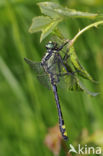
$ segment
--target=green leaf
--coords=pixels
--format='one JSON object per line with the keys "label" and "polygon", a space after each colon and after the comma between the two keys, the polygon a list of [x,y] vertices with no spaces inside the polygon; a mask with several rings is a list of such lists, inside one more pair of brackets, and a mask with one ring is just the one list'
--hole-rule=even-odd
{"label": "green leaf", "polygon": [[71,47],[69,52],[70,56],[70,59],[75,69],[78,70],[78,74],[84,78],[89,80],[93,82],[95,82],[91,76],[90,75],[80,63],[77,56],[73,47]]}
{"label": "green leaf", "polygon": [[50,17],[44,16],[38,16],[34,18],[33,17],[32,24],[29,29],[29,32],[32,33],[36,32],[41,31],[49,24],[52,22],[52,19],[48,18]]}
{"label": "green leaf", "polygon": [[100,94],[96,92],[92,92],[87,89],[79,79],[77,80],[79,81],[77,81],[80,88],[86,93],[91,96],[96,96]]}
{"label": "green leaf", "polygon": [[40,42],[50,34],[53,30],[54,28],[55,30],[55,27],[59,24],[57,23],[61,22],[61,19],[55,19],[57,20],[52,20],[52,22],[45,27],[42,31],[42,33],[40,38]]}
{"label": "green leaf", "polygon": [[83,91],[83,89],[79,86],[78,81],[76,77],[77,76],[71,76],[67,79],[69,80],[65,80],[67,81],[67,89],[73,91]]}
{"label": "green leaf", "polygon": [[82,91],[91,96],[97,96],[99,93],[89,91],[77,77],[76,75],[74,76],[70,76],[65,79],[66,83],[66,88],[71,91]]}
{"label": "green leaf", "polygon": [[64,79],[63,77],[61,78],[60,79],[60,83],[58,83],[58,87],[62,88],[63,89],[64,88],[68,90],[69,91],[82,91],[91,96],[97,96],[99,93],[89,91],[78,78],[77,75],[67,75],[67,77],[66,75]]}
{"label": "green leaf", "polygon": [[34,33],[39,31],[43,31],[42,32],[40,39],[40,42],[49,35],[58,24],[60,22],[61,22],[62,19],[53,19],[55,20],[48,18],[50,17],[44,16],[40,16],[33,18],[32,23],[32,24],[29,29],[30,34],[31,33]]}
{"label": "green leaf", "polygon": [[51,2],[39,2],[41,3],[37,3],[40,8],[41,12],[44,14],[53,18],[57,18],[61,16],[55,11],[56,9],[61,7],[59,4]]}
{"label": "green leaf", "polygon": [[66,17],[65,16],[69,17],[80,18],[95,18],[99,15],[98,14],[85,12],[77,11],[73,9],[68,9],[70,8],[63,7],[60,5],[56,3],[50,2],[42,2],[38,3],[38,4],[42,13],[53,18],[57,18],[62,16]]}

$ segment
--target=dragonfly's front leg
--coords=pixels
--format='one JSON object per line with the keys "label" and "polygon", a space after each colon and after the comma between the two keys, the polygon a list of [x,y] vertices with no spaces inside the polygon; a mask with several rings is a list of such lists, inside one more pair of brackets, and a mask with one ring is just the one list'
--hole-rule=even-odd
{"label": "dragonfly's front leg", "polygon": [[[69,50],[68,47],[63,58],[64,62],[65,61],[70,57],[70,54],[68,55]],[[69,43],[69,40],[66,42],[58,48],[58,52],[62,50],[65,45]]]}
{"label": "dragonfly's front leg", "polygon": [[57,50],[58,51],[62,50],[65,45],[69,43],[69,40],[68,40],[60,46]]}
{"label": "dragonfly's front leg", "polygon": [[72,54],[68,54],[69,50],[70,49],[67,49],[63,58],[63,61],[67,61],[67,60],[70,56]]}

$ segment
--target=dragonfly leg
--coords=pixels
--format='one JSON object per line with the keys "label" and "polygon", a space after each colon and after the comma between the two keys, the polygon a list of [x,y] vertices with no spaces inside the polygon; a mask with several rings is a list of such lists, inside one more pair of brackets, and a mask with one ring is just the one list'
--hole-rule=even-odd
{"label": "dragonfly leg", "polygon": [[61,63],[65,69],[67,73],[68,72],[69,72],[63,61],[63,60],[59,54],[58,53],[58,58]]}
{"label": "dragonfly leg", "polygon": [[62,76],[69,75],[73,75],[78,72],[79,72],[81,71],[77,70],[73,72],[68,72],[57,74],[57,76]]}
{"label": "dragonfly leg", "polygon": [[63,61],[65,61],[69,58],[71,54],[68,54],[69,49],[67,49],[63,58]]}
{"label": "dragonfly leg", "polygon": [[72,75],[75,73],[73,72],[74,73],[68,72],[64,73],[57,74],[57,76],[61,76]]}
{"label": "dragonfly leg", "polygon": [[65,45],[69,43],[69,40],[68,40],[56,50],[58,50],[58,51],[62,50]]}
{"label": "dragonfly leg", "polygon": [[[77,68],[76,71],[73,72],[70,72],[68,71],[69,65],[67,64],[65,65],[65,63],[63,62],[63,59],[61,57],[60,54],[58,54],[59,59],[64,68],[64,67],[67,73],[67,74],[70,74],[71,73],[72,76],[74,73],[76,73],[76,72],[80,72]],[[66,67],[66,66],[68,66]],[[68,68],[67,68],[68,67]]]}

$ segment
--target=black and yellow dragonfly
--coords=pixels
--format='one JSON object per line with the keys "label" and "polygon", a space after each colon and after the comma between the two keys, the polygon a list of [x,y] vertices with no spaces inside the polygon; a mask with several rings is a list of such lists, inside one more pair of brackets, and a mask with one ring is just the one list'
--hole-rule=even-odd
{"label": "black and yellow dragonfly", "polygon": [[56,103],[58,112],[59,121],[59,125],[60,131],[64,140],[68,140],[68,138],[66,130],[62,113],[59,99],[57,91],[57,87],[62,78],[66,76],[73,76],[75,72],[70,71],[70,68],[67,62],[67,61],[69,57],[68,52],[67,54],[68,48],[67,50],[64,54],[63,56],[61,53],[62,49],[68,44],[69,40],[66,40],[62,45],[58,45],[57,42],[49,41],[47,45],[46,44],[46,49],[47,51],[45,55],[42,59],[41,62],[36,63],[32,61],[27,58],[24,58],[24,59],[28,65],[29,64],[38,74],[37,76],[40,80],[43,76],[45,81],[45,76],[47,76],[49,80],[51,86],[54,93]]}

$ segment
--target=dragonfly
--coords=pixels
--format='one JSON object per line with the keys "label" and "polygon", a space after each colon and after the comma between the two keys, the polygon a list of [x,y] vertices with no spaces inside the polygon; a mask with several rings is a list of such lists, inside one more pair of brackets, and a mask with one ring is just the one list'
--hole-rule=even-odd
{"label": "dragonfly", "polygon": [[[46,43],[46,53],[42,59],[41,62],[34,62],[27,58],[24,58],[24,59],[29,66],[35,71],[36,71],[38,75],[39,76],[37,76],[40,80],[43,76],[45,79],[46,75],[49,80],[50,84],[53,91],[57,107],[58,112],[59,124],[59,128],[62,136],[65,141],[69,140],[68,139],[68,137],[65,125],[61,108],[60,103],[59,97],[58,94],[58,84],[61,80],[61,78],[67,76],[75,74],[68,69],[70,69],[68,64],[66,63],[68,58],[69,58],[68,52],[68,48],[62,57],[61,53],[62,49],[69,43],[69,40],[66,40],[62,45],[58,45],[58,43],[53,41],[49,41],[47,45]],[[44,73],[44,75],[42,74],[40,73]],[[48,80],[44,80],[47,81],[49,81]]]}

